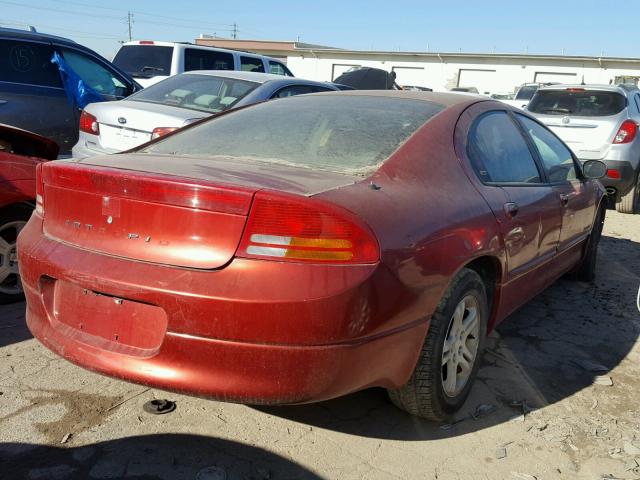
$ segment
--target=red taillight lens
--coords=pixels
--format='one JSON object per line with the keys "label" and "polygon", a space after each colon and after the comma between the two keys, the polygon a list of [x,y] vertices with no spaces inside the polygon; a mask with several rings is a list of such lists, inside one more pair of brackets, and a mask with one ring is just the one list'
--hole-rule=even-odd
{"label": "red taillight lens", "polygon": [[36,205],[35,210],[38,215],[44,216],[44,185],[42,173],[43,164],[39,163],[36,167]]}
{"label": "red taillight lens", "polygon": [[357,217],[339,207],[319,201],[282,194],[258,192],[255,196],[237,255],[242,257],[302,262],[337,263],[375,263],[379,258],[379,247],[374,235]]}
{"label": "red taillight lens", "polygon": [[143,40],[138,42],[141,45],[153,45],[156,43],[153,41]]}
{"label": "red taillight lens", "polygon": [[80,131],[90,134],[99,135],[99,126],[97,118],[83,110],[80,117],[80,126],[79,124]]}
{"label": "red taillight lens", "polygon": [[178,127],[156,127],[152,132],[151,140],[165,135],[174,131],[178,129]]}
{"label": "red taillight lens", "polygon": [[625,120],[620,127],[613,140],[613,144],[624,144],[632,142],[636,136],[638,128],[637,124],[630,120]]}
{"label": "red taillight lens", "polygon": [[607,172],[607,177],[614,179],[620,179],[621,177],[621,172],[615,169],[608,169]]}

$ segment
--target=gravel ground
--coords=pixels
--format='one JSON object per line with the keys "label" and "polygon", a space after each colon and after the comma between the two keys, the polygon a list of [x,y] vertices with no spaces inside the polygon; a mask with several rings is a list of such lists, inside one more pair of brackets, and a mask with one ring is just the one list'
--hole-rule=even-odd
{"label": "gravel ground", "polygon": [[[394,479],[640,479],[640,412],[639,405],[640,315],[636,308],[636,296],[640,283],[640,218],[609,211],[599,254],[598,277],[595,285],[561,280],[509,318],[490,339],[481,374],[464,409],[450,424],[440,425],[414,419],[391,406],[383,390],[372,389],[324,403],[304,406],[257,408],[187,397],[110,379],[78,368],[55,356],[32,339],[24,323],[24,304],[0,306],[0,479],[42,479],[92,478],[163,479]],[[168,398],[178,403],[175,412],[156,416],[144,412],[141,405],[153,398]]]}

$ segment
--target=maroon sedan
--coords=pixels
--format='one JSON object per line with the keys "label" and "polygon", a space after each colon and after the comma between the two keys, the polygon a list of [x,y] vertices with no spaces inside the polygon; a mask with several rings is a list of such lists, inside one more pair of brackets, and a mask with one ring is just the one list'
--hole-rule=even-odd
{"label": "maroon sedan", "polygon": [[257,404],[290,404],[324,400],[375,385],[387,388],[394,403],[415,415],[440,420],[461,406],[472,385],[488,330],[568,271],[585,280],[593,278],[596,252],[605,213],[604,188],[594,179],[604,173],[604,164],[594,161],[581,165],[554,134],[528,115],[499,102],[451,94],[353,91],[295,97],[232,111],[143,146],[132,153],[42,164],[38,185],[41,203],[18,240],[21,273],[27,300],[27,322],[32,333],[49,348],[78,365],[129,381],[221,400]]}
{"label": "maroon sedan", "polygon": [[0,304],[22,300],[22,287],[19,276],[16,252],[16,241],[19,231],[24,227],[33,210],[35,203],[35,195],[36,165],[47,159],[56,159],[59,147],[52,141],[31,132],[0,124]]}

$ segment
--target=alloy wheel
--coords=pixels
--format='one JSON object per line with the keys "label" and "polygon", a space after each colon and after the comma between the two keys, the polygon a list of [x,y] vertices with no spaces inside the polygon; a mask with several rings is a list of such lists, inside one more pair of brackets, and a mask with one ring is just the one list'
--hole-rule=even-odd
{"label": "alloy wheel", "polygon": [[450,320],[443,348],[442,359],[442,384],[444,392],[448,397],[455,397],[463,391],[472,373],[477,357],[479,344],[480,322],[480,310],[478,301],[475,296],[467,295],[458,303]]}
{"label": "alloy wheel", "polygon": [[0,294],[13,295],[18,295],[23,292],[21,283],[16,250],[16,243],[18,235],[27,222],[20,220],[10,222],[0,226]]}

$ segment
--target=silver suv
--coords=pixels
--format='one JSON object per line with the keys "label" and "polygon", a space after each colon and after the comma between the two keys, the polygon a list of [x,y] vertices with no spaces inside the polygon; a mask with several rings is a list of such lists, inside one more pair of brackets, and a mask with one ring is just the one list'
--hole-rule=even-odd
{"label": "silver suv", "polygon": [[607,176],[601,179],[611,199],[615,201],[616,209],[623,213],[640,213],[640,187],[638,175],[640,168],[640,137],[637,126],[640,122],[640,90],[632,85],[603,86],[599,85],[556,85],[539,88],[526,109],[556,133],[574,152],[582,162],[593,159],[603,161],[608,167]]}

